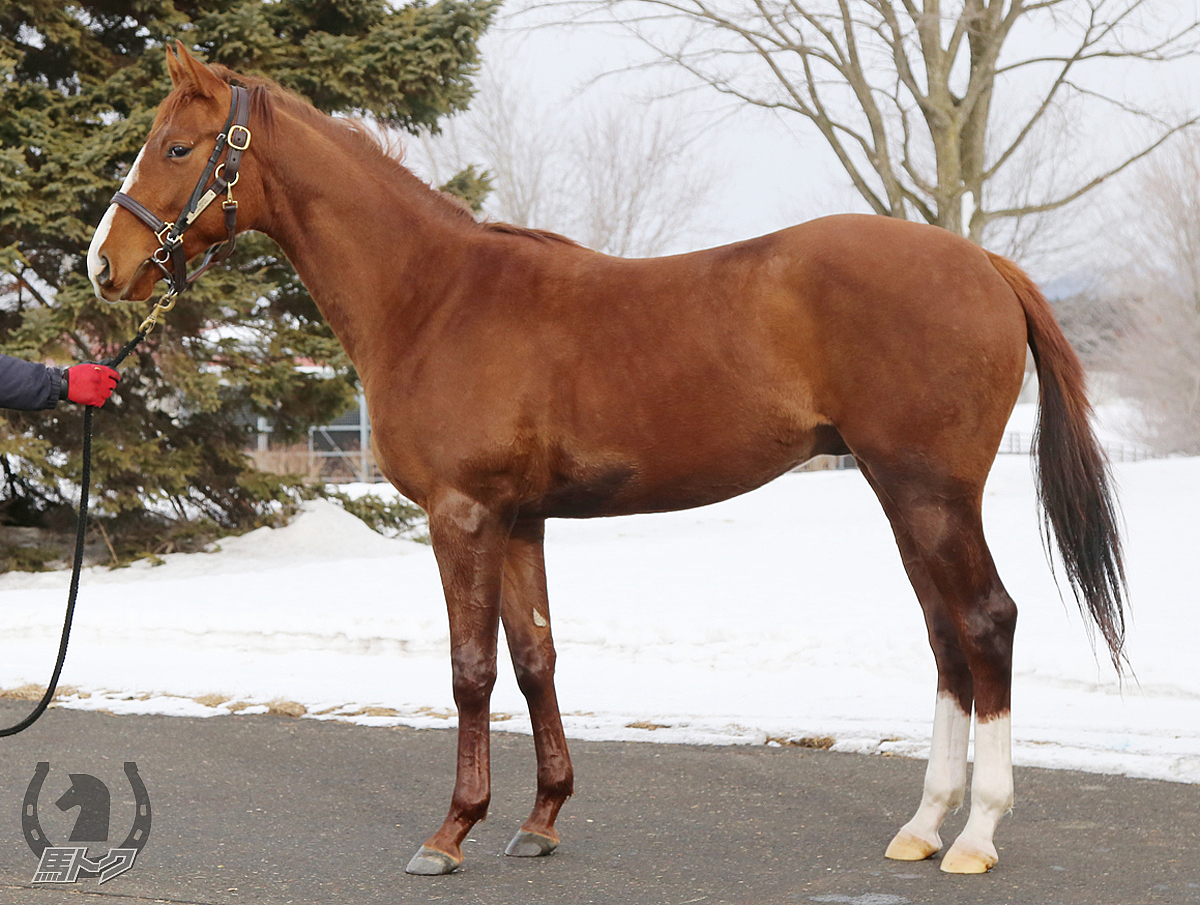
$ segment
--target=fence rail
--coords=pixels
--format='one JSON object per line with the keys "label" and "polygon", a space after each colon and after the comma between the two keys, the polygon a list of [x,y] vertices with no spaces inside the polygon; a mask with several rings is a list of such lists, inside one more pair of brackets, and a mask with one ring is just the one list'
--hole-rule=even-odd
{"label": "fence rail", "polygon": [[[1159,453],[1134,443],[1110,442],[1101,444],[1110,461],[1114,463],[1134,462],[1163,457]],[[858,466],[853,456],[818,456],[793,470],[799,472],[854,469]],[[1004,435],[997,454],[1006,455],[1029,455],[1031,451],[1033,436],[1030,432],[1010,431]]]}
{"label": "fence rail", "polygon": [[[1159,453],[1133,443],[1119,442],[1115,443],[1100,443],[1112,463],[1134,462],[1161,457]],[[1033,436],[1030,432],[1010,431],[1005,434],[998,451],[999,454],[1029,455],[1031,452]]]}
{"label": "fence rail", "polygon": [[[370,425],[364,398],[360,394],[356,408],[350,410],[332,424],[310,428],[307,447],[293,447],[282,450],[270,450],[269,445],[269,427],[260,423],[258,451],[253,454],[261,467],[274,471],[307,472],[311,479],[340,483],[351,481],[375,482],[384,480],[376,467],[369,443]],[[1132,443],[1117,442],[1101,444],[1113,463],[1135,462],[1162,456],[1145,447]],[[858,465],[852,455],[840,456],[818,456],[793,469],[798,472],[856,469]],[[1009,431],[1004,436],[997,453],[1003,455],[1030,455],[1033,438],[1032,432]]]}

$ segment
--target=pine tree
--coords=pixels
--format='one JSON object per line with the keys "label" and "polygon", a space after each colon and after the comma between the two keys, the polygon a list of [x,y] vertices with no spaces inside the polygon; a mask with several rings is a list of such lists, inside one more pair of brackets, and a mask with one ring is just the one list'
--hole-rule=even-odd
{"label": "pine tree", "polygon": [[[147,306],[98,302],[86,276],[85,252],[95,227],[148,132],[155,107],[168,90],[164,46],[179,38],[200,56],[245,73],[268,75],[327,111],[367,116],[403,130],[437,129],[438,120],[468,104],[478,60],[477,42],[494,14],[496,0],[446,0],[395,7],[386,0],[223,0],[138,0],[134,2],[11,0],[0,7],[0,352],[64,365],[111,356],[136,330]],[[255,471],[244,455],[250,426],[265,415],[278,439],[294,438],[345,408],[355,389],[354,371],[289,265],[270,241],[257,236],[243,238],[234,257],[205,275],[125,365],[115,396],[96,417],[93,481],[96,518],[119,547],[165,547],[194,532],[198,521],[223,530],[260,524],[294,496],[294,483]],[[0,420],[0,523],[55,527],[67,521],[80,466],[80,410],[66,403],[50,413],[6,413]],[[323,363],[326,374],[316,375],[295,368],[298,358]]]}

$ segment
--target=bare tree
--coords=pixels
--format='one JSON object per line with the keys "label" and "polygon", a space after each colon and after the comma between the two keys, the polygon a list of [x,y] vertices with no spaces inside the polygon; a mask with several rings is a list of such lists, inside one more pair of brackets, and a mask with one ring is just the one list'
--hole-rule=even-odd
{"label": "bare tree", "polygon": [[1162,452],[1200,454],[1200,136],[1191,134],[1148,164],[1130,197],[1116,237],[1121,252],[1112,254],[1116,264],[1109,282],[1112,292],[1128,303],[1130,326],[1120,347],[1121,392],[1140,403],[1142,440]]}
{"label": "bare tree", "polygon": [[[1158,147],[1165,139],[1197,121],[1196,115],[1164,116],[1121,95],[1129,64],[1163,64],[1179,60],[1195,49],[1198,32],[1195,10],[1184,16],[1177,1],[1131,0],[891,0],[561,0],[572,22],[621,23],[652,51],[650,65],[666,64],[739,102],[802,117],[819,133],[872,211],[936,224],[981,241],[1013,247],[1038,216],[1070,204]],[[1135,124],[1143,139],[1082,157],[1068,145],[1089,139],[1070,118],[1101,104],[1106,123],[1119,116]]]}
{"label": "bare tree", "polygon": [[675,115],[654,107],[639,113],[610,107],[588,116],[571,149],[572,169],[577,175],[577,203],[570,222],[579,224],[577,236],[588,246],[621,256],[652,255],[680,245],[682,238],[703,233],[703,227],[692,219],[702,208],[716,180],[714,166],[700,159],[696,145]]}
{"label": "bare tree", "polygon": [[478,78],[479,90],[469,110],[444,124],[440,135],[423,134],[416,154],[418,167],[425,170],[435,185],[472,162],[483,169],[492,177],[493,191],[483,206],[489,215],[522,226],[548,228],[563,220],[566,198],[555,188],[561,177],[556,168],[555,155],[563,143],[547,134],[546,125],[555,115],[536,96],[518,93],[514,82],[499,76],[494,68],[488,68]]}
{"label": "bare tree", "polygon": [[700,150],[677,107],[617,97],[589,105],[577,97],[571,104],[555,104],[534,94],[518,91],[517,80],[490,72],[480,79],[481,88],[469,112],[454,120],[439,137],[425,136],[415,152],[417,167],[426,170],[434,182],[471,162],[486,170],[493,182],[493,193],[483,206],[486,214],[496,219],[562,233],[595,250],[622,256],[646,256],[678,249],[704,232],[699,216],[716,182],[715,167],[701,158]]}

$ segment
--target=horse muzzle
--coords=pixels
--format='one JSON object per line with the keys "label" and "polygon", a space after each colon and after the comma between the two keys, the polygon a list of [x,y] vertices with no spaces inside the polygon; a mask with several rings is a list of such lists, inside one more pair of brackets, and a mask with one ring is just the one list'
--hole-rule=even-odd
{"label": "horse muzzle", "polygon": [[[119,208],[113,204],[105,214],[93,237],[87,256],[87,270],[95,295],[102,300],[113,302],[125,300],[144,301],[151,297],[159,275],[156,267],[151,266],[149,256],[139,258],[124,252],[117,256],[106,245],[114,217]],[[122,267],[121,261],[131,259],[139,261],[134,268]]]}

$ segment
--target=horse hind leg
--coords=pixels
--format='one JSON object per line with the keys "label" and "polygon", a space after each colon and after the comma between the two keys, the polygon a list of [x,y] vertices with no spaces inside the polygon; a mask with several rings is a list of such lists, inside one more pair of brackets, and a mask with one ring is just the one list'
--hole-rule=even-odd
{"label": "horse hind leg", "polygon": [[524,857],[547,855],[560,844],[555,822],[560,809],[573,792],[573,770],[562,725],[554,684],[556,655],[550,627],[543,548],[544,521],[518,522],[510,538],[506,555],[501,615],[517,681],[529,707],[537,761],[537,792],[532,812],[506,848],[506,855]]}
{"label": "horse hind leg", "polygon": [[[939,827],[946,817],[961,806],[965,797],[973,686],[966,660],[959,646],[957,635],[936,592],[930,589],[920,595],[938,671],[938,687],[929,757],[920,804],[914,816],[900,829],[887,848],[886,857],[896,860],[924,860],[942,849]],[[910,567],[910,574],[919,570]]]}
{"label": "horse hind leg", "polygon": [[[997,824],[1012,805],[1010,714],[1012,647],[1017,608],[1001,584],[983,535],[980,511],[981,489],[939,481],[942,486],[930,487],[927,481],[892,481],[877,489],[893,523],[911,577],[925,610],[939,671],[939,694],[930,764],[921,808],[904,831],[931,844],[941,840],[926,831],[953,806],[965,777],[966,740],[972,698],[976,714],[975,761],[971,790],[971,810],[966,827],[942,860],[942,871],[975,874],[990,869],[998,860],[993,838]],[[893,840],[895,854],[919,855],[920,847]]]}
{"label": "horse hind leg", "polygon": [[917,547],[891,500],[864,466],[863,473],[877,494],[890,521],[904,566],[924,613],[930,644],[938,669],[938,686],[930,752],[920,804],[915,814],[897,833],[887,848],[885,856],[893,860],[916,861],[927,859],[942,849],[940,827],[947,815],[960,807],[965,797],[973,687],[969,667],[959,644],[957,632],[945,604],[923,563]]}

